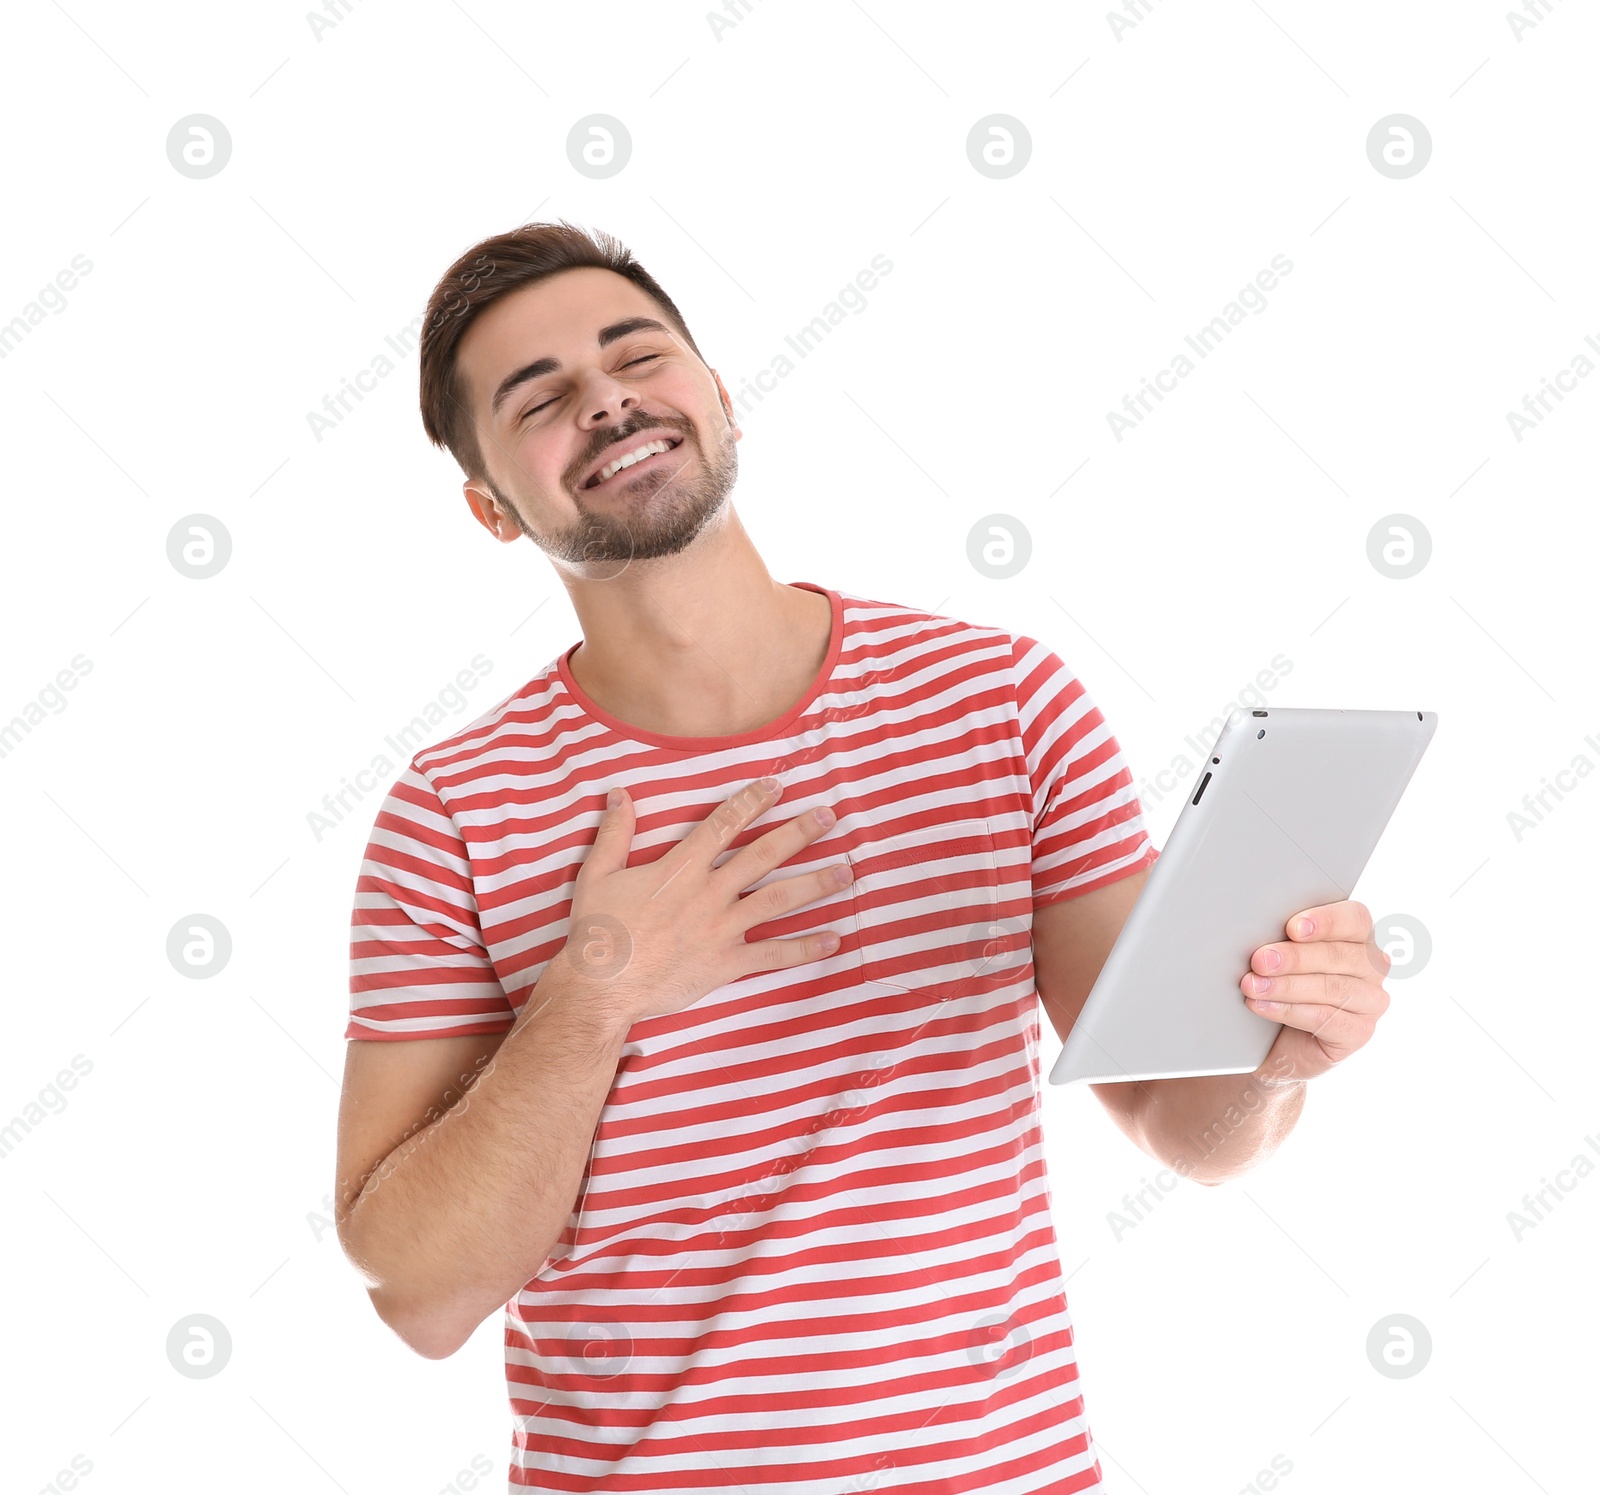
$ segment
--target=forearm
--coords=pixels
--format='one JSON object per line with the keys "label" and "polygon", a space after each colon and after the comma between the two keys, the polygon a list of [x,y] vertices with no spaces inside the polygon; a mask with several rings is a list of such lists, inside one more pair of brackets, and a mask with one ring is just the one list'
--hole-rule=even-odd
{"label": "forearm", "polygon": [[1269,1157],[1294,1128],[1304,1106],[1305,1082],[1276,1079],[1273,1066],[1263,1065],[1250,1074],[1174,1078],[1146,1081],[1140,1086],[1143,1098],[1136,1114],[1137,1139],[1147,1152],[1185,1178],[1211,1185],[1244,1173]]}
{"label": "forearm", "polygon": [[454,1106],[394,1149],[372,1173],[352,1207],[341,1235],[347,1254],[365,1276],[378,1314],[420,1352],[435,1357],[452,1353],[487,1315],[508,1301],[543,1265],[569,1218],[630,1022],[594,1005],[593,991],[554,961],[487,1066]]}

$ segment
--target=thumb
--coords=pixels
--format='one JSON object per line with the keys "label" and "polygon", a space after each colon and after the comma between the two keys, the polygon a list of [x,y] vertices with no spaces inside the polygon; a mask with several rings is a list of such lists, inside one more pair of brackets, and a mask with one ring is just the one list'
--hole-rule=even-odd
{"label": "thumb", "polygon": [[590,852],[579,872],[592,870],[594,874],[605,875],[622,869],[626,864],[634,828],[634,812],[631,800],[626,791],[618,787],[611,790]]}

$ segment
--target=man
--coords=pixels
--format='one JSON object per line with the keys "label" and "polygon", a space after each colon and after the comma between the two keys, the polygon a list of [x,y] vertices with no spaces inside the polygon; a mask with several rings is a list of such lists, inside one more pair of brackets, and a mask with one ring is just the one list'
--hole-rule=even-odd
{"label": "man", "polygon": [[[450,1356],[491,1312],[504,1311],[507,1386],[515,1419],[510,1485],[572,1491],[1095,1491],[1101,1475],[1080,1395],[1040,1137],[1039,1002],[1064,1038],[1156,857],[1116,738],[1065,663],[1033,638],[769,575],[730,504],[740,432],[726,391],[663,289],[613,239],[545,223],[486,240],[450,268],[432,297],[421,356],[424,428],[460,461],[472,514],[503,543],[529,536],[549,557],[577,612],[583,640],[461,731],[414,757],[378,812],[353,901],[348,1059],[339,1132],[338,1230],[381,1318],[423,1356]],[[1203,1184],[1241,1172],[1274,1150],[1300,1115],[1305,1082],[1366,1042],[1387,1003],[1366,909],[1344,902],[1306,911],[1312,927],[1254,952],[1253,973],[1273,972],[1271,1002],[1240,994],[1286,1025],[1256,1074],[1093,1086],[1122,1131],[1154,1158]]]}

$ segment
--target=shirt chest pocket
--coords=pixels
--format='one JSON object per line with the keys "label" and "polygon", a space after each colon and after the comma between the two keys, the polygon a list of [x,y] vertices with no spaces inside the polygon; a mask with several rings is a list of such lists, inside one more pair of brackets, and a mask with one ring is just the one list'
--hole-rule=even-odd
{"label": "shirt chest pocket", "polygon": [[849,854],[856,875],[852,887],[864,980],[877,984],[922,993],[941,1001],[984,991],[996,981],[995,940],[999,901],[999,874],[989,822],[982,818],[967,818],[919,827],[867,842]]}

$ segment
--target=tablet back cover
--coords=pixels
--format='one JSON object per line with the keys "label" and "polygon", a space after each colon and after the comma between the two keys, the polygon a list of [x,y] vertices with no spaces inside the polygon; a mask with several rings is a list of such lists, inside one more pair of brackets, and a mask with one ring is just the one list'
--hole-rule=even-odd
{"label": "tablet back cover", "polygon": [[1350,897],[1437,724],[1435,713],[1278,707],[1261,714],[1235,712],[1225,724],[1195,789],[1190,796],[1049,1077],[1053,1083],[1250,1072],[1264,1060],[1281,1025],[1248,1009],[1238,985],[1257,946],[1285,939],[1285,921],[1301,909]]}

